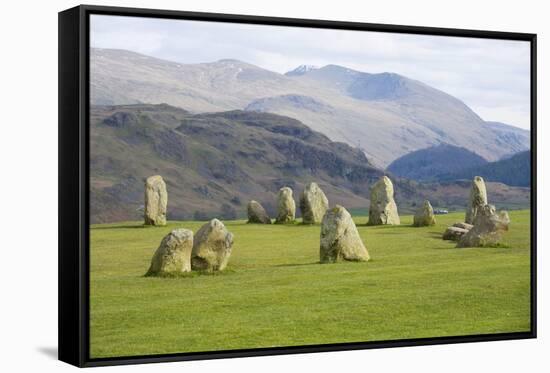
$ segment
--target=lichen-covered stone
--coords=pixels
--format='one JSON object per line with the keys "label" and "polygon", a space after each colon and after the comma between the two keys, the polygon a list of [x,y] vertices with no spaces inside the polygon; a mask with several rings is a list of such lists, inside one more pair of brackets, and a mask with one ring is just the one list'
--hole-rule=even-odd
{"label": "lichen-covered stone", "polygon": [[472,182],[470,193],[468,206],[466,212],[465,218],[465,222],[472,225],[480,208],[488,204],[486,188],[483,178],[479,176],[475,176]]}
{"label": "lichen-covered stone", "polygon": [[191,258],[192,270],[213,271],[221,271],[225,269],[229,260],[232,251],[233,239],[233,234],[228,231],[222,222],[217,219],[213,219],[201,227],[195,235],[194,240]]}
{"label": "lichen-covered stone", "polygon": [[370,258],[367,250],[360,237],[355,224],[349,212],[342,206],[337,205],[333,208],[328,210],[322,220],[320,240],[320,263],[333,263],[339,260],[358,261],[368,261]]}
{"label": "lichen-covered stone", "polygon": [[145,194],[144,217],[144,224],[147,225],[162,226],[166,225],[166,217],[168,196],[167,196],[166,185],[162,177],[158,175],[152,176],[146,179],[145,184]]}
{"label": "lichen-covered stone", "polygon": [[277,208],[278,212],[277,217],[275,223],[280,224],[291,223],[295,221],[296,204],[293,198],[293,192],[291,188],[287,187],[283,187],[278,191]]}
{"label": "lichen-covered stone", "polygon": [[444,241],[445,240],[459,241],[462,236],[466,234],[468,230],[462,228],[451,226],[453,227],[448,227],[444,233],[442,237]]}
{"label": "lichen-covered stone", "polygon": [[501,239],[504,232],[508,230],[510,219],[508,214],[505,210],[497,213],[495,206],[489,204],[479,208],[474,221],[472,229],[462,236],[457,245],[458,248],[467,247],[475,247],[492,246],[501,243]]}
{"label": "lichen-covered stone", "polygon": [[396,204],[394,200],[394,190],[392,182],[387,176],[383,176],[380,180],[375,183],[371,189],[370,194],[370,204],[368,225],[400,225],[400,219],[398,213]]}
{"label": "lichen-covered stone", "polygon": [[267,213],[261,204],[254,200],[251,200],[247,207],[248,219],[248,223],[259,224],[271,224],[271,220]]}
{"label": "lichen-covered stone", "polygon": [[302,217],[302,222],[305,224],[320,224],[329,206],[328,199],[320,187],[314,182],[307,184],[301,195],[300,200],[300,206]]}
{"label": "lichen-covered stone", "polygon": [[469,230],[474,227],[472,226],[474,225],[462,222],[459,222],[455,223],[451,226],[461,228],[467,230]]}
{"label": "lichen-covered stone", "polygon": [[423,204],[417,211],[414,216],[413,221],[413,225],[418,227],[435,225],[436,221],[433,209],[429,201],[425,200]]}
{"label": "lichen-covered stone", "polygon": [[191,253],[193,245],[193,231],[181,228],[173,230],[163,238],[158,248],[152,258],[150,267],[147,273],[150,276],[166,274],[176,274],[191,271]]}

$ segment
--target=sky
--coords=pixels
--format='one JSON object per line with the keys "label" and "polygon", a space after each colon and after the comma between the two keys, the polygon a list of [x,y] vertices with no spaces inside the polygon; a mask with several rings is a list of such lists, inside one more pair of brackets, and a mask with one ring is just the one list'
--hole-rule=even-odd
{"label": "sky", "polygon": [[302,64],[320,66],[335,64],[370,73],[393,72],[418,80],[452,95],[463,101],[485,120],[502,122],[526,129],[530,129],[530,47],[529,42],[485,39],[323,29],[178,20],[132,17],[93,15],[91,21],[91,46],[97,48],[109,48],[124,49],[180,63],[194,63],[211,62],[223,59],[238,59],[282,74]]}

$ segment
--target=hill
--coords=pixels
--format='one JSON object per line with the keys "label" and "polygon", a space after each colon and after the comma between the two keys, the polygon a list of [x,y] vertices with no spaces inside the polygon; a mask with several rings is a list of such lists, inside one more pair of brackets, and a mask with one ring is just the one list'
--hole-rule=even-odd
{"label": "hill", "polygon": [[[526,131],[488,125],[463,102],[441,91],[415,80],[393,73],[371,74],[335,65],[329,65],[319,68],[304,66],[284,75],[238,60],[221,60],[209,63],[183,64],[159,59],[124,50],[92,49],[90,59],[91,80],[90,85],[92,105],[156,104],[165,103],[182,108],[194,113],[245,109],[273,113],[294,118],[316,131],[323,133],[331,140],[361,148],[372,163],[384,167],[397,158],[410,152],[443,143],[447,143],[474,151],[489,161],[497,160],[506,155],[530,148]],[[512,144],[508,139],[512,131],[519,131]]]}
{"label": "hill", "polygon": [[[245,216],[247,201],[255,198],[274,216],[276,195],[279,188],[286,185],[293,188],[296,201],[306,182],[316,181],[320,184],[332,204],[341,204],[354,211],[365,210],[369,205],[369,186],[385,172],[372,165],[361,151],[343,143],[334,142],[324,135],[311,129],[295,119],[267,113],[238,111],[196,114],[164,104],[158,105],[137,104],[117,106],[91,106],[90,150],[91,218],[92,223],[139,219],[142,214],[144,178],[158,173],[165,178],[169,195],[168,219],[190,219],[201,220],[213,217],[228,219]],[[424,198],[430,198],[434,207],[463,208],[467,200],[469,182],[451,182],[424,185],[414,181],[394,177],[395,195],[401,213],[413,211]],[[513,207],[526,207],[529,203],[529,190],[525,188],[514,188],[495,183],[488,186],[492,202]]]}
{"label": "hill", "polygon": [[530,139],[530,132],[517,127],[511,126],[503,123],[497,122],[492,122],[488,121],[486,124],[496,135],[497,141],[501,144],[512,150],[507,156],[512,156],[513,154],[521,152],[529,149]]}
{"label": "hill", "polygon": [[199,114],[195,114],[167,105],[129,105],[123,106],[92,107],[91,126],[91,190],[92,222],[101,222],[134,219],[140,216],[139,208],[143,203],[143,178],[159,173],[166,179],[169,195],[169,219],[206,218],[210,216],[233,218],[244,213],[247,202],[252,198],[262,202],[268,211],[275,213],[275,194],[281,186],[291,186],[297,199],[306,182],[317,181],[334,203],[340,203],[350,207],[367,205],[368,188],[364,188],[384,173],[372,166],[362,152],[345,144],[333,142],[294,119],[273,114],[239,111]]}
{"label": "hill", "polygon": [[500,182],[512,186],[529,187],[531,184],[531,152],[525,151],[499,161],[492,162],[446,174],[438,175],[437,179],[441,181],[447,181],[463,179],[470,179],[477,175],[482,177],[488,181]]}
{"label": "hill", "polygon": [[465,169],[483,165],[487,163],[485,159],[475,153],[464,148],[446,144],[440,145],[416,151],[403,156],[395,160],[388,166],[387,170],[395,175],[420,181],[431,181],[439,179],[436,175],[453,173]]}

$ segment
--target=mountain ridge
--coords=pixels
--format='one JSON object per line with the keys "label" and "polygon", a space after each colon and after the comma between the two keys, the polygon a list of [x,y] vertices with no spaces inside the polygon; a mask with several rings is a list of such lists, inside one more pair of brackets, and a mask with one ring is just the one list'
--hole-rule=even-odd
{"label": "mountain ridge", "polygon": [[[309,70],[302,75],[287,76],[244,62],[232,59],[196,64],[185,64],[162,60],[122,50],[92,49],[90,58],[91,72],[91,104],[112,105],[147,103],[156,104],[165,103],[197,113],[253,108],[262,99],[262,106],[254,109],[295,118],[332,139],[356,147],[360,146],[370,160],[384,167],[393,160],[412,151],[443,143],[449,143],[476,151],[489,160],[496,160],[506,155],[528,149],[528,137],[525,133],[515,135],[513,144],[506,143],[511,131],[491,127],[459,100],[445,93],[406,77],[365,73],[334,65]],[[287,99],[293,95],[329,105],[333,110],[316,111],[306,107],[297,107],[296,102]],[[386,79],[397,79],[394,86],[384,87]]]}
{"label": "mountain ridge", "polygon": [[435,176],[438,181],[453,181],[457,180],[470,179],[476,176],[481,176],[487,181],[500,182],[510,186],[527,187],[531,187],[531,155],[530,151],[526,151],[517,153],[510,157],[481,165],[470,167],[450,173]]}
{"label": "mountain ridge", "polygon": [[[141,219],[143,200],[143,182],[146,177],[158,174],[164,178],[168,189],[168,218],[180,220],[201,220],[213,218],[232,219],[245,216],[247,203],[251,198],[259,201],[271,215],[275,215],[277,190],[281,187],[291,186],[297,201],[306,183],[316,181],[329,198],[331,205],[340,204],[347,208],[363,210],[369,206],[369,187],[386,172],[372,165],[363,152],[344,143],[335,142],[293,118],[283,117],[277,114],[237,110],[222,112],[195,114],[183,109],[165,104],[134,104],[115,106],[91,106],[90,111],[90,217],[92,223],[134,220]],[[463,181],[426,185],[392,176],[400,213],[412,212],[415,205],[429,197],[434,206],[464,208],[470,183]],[[513,203],[517,206],[524,206],[529,190],[488,183],[488,190],[495,195],[495,203]]]}
{"label": "mountain ridge", "polygon": [[439,145],[415,151],[405,155],[395,160],[388,166],[387,171],[398,176],[420,181],[431,181],[438,180],[437,175],[455,172],[468,168],[484,165],[488,163],[484,158],[473,152],[462,147],[459,147],[448,144],[439,144]]}

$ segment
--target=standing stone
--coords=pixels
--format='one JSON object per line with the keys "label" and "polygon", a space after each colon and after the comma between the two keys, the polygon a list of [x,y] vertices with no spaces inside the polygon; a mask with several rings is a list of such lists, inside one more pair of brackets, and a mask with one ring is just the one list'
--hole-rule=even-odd
{"label": "standing stone", "polygon": [[320,239],[320,263],[333,263],[339,260],[358,261],[368,261],[370,258],[367,250],[360,237],[355,224],[350,214],[344,207],[337,205],[333,208],[328,210],[322,220]]}
{"label": "standing stone", "polygon": [[191,271],[191,253],[193,245],[193,231],[186,229],[175,229],[163,238],[158,248],[152,258],[150,267],[146,275],[149,276],[174,273],[173,274]]}
{"label": "standing stone", "polygon": [[294,199],[293,198],[293,193],[291,188],[287,187],[284,187],[279,190],[278,195],[278,203],[277,201],[278,214],[275,223],[281,224],[295,222],[295,212],[296,208]]}
{"label": "standing stone", "polygon": [[502,237],[503,232],[508,230],[510,219],[506,211],[496,212],[495,206],[487,204],[479,208],[476,215],[473,226],[460,240],[456,246],[460,248],[465,247],[478,247],[489,246],[499,244]]}
{"label": "standing stone", "polygon": [[300,206],[302,217],[303,224],[320,224],[329,206],[328,199],[320,187],[314,182],[307,184],[300,198]]}
{"label": "standing stone", "polygon": [[400,225],[400,219],[397,211],[397,207],[393,197],[394,195],[394,190],[392,182],[387,176],[383,176],[380,180],[375,183],[371,189],[370,196],[370,204],[368,225]]}
{"label": "standing stone", "polygon": [[479,176],[475,176],[472,182],[470,193],[469,201],[469,205],[466,211],[465,222],[472,225],[480,208],[488,204],[486,188],[483,178]]}
{"label": "standing stone", "polygon": [[417,211],[413,219],[413,225],[418,227],[435,225],[436,221],[433,209],[429,201],[425,200],[423,204]]}
{"label": "standing stone", "polygon": [[193,245],[191,262],[193,270],[221,271],[226,267],[232,251],[233,238],[233,234],[228,231],[222,222],[217,219],[214,219],[203,225],[198,231],[195,236]]}
{"label": "standing stone", "polygon": [[271,220],[270,218],[261,204],[254,200],[251,200],[247,207],[248,219],[248,223],[267,224],[271,224]]}
{"label": "standing stone", "polygon": [[145,199],[144,220],[144,224],[147,225],[161,226],[166,225],[167,195],[166,185],[162,177],[158,175],[152,176],[146,179],[145,186]]}

